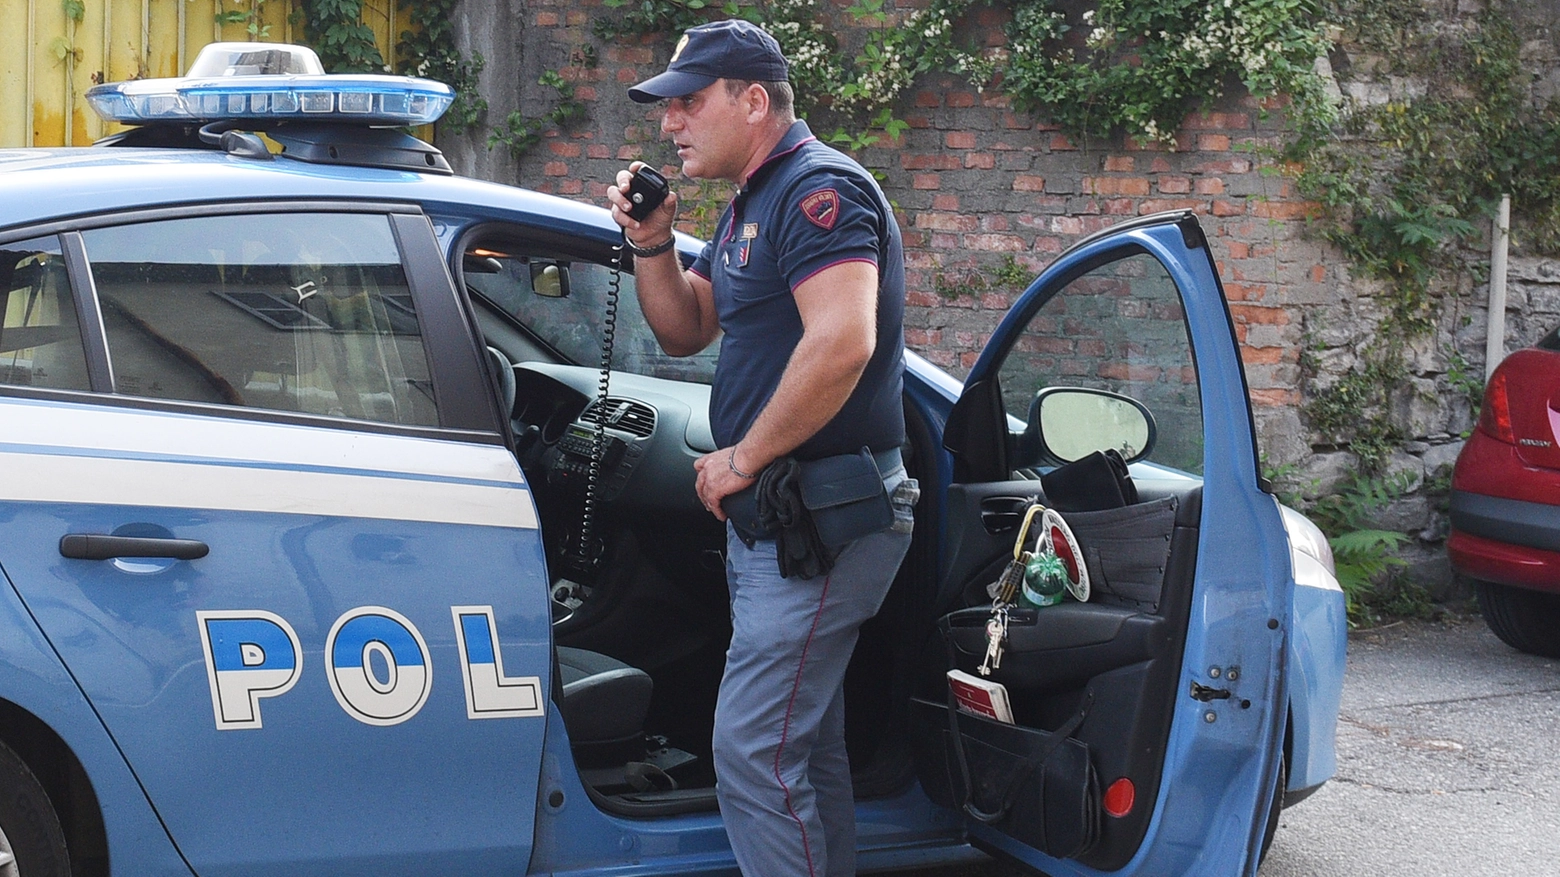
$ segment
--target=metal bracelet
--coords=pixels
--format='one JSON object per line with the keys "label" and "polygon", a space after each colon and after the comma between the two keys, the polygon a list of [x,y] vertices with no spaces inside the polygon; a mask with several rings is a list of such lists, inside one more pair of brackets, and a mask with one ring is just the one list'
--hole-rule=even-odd
{"label": "metal bracelet", "polygon": [[728,457],[728,466],[731,472],[746,480],[752,480],[758,477],[756,474],[752,474],[746,473],[739,469],[735,462],[735,446],[733,446]]}
{"label": "metal bracelet", "polygon": [[670,237],[663,243],[647,248],[638,246],[628,239],[625,234],[624,240],[626,249],[637,258],[649,258],[658,256],[671,250],[675,244],[675,236]]}

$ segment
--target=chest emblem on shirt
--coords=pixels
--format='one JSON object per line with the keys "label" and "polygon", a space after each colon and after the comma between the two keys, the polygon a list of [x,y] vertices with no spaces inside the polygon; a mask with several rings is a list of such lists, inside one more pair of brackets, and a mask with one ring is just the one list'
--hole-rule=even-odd
{"label": "chest emblem on shirt", "polygon": [[808,220],[824,230],[832,230],[839,216],[839,196],[835,189],[823,189],[805,196],[800,203],[800,209]]}
{"label": "chest emblem on shirt", "polygon": [[[753,240],[744,238],[738,241],[735,246],[726,252],[723,257],[726,266],[740,268],[748,265],[750,259]],[[733,260],[733,250],[735,254],[735,260]]]}

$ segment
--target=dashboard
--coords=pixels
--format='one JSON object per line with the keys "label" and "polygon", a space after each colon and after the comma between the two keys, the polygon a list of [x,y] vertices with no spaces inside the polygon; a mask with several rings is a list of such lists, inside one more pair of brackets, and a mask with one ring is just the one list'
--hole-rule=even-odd
{"label": "dashboard", "polygon": [[516,396],[511,418],[521,464],[532,480],[564,493],[584,492],[595,443],[595,422],[602,421],[603,453],[599,501],[625,509],[642,508],[705,514],[694,492],[694,459],[717,449],[708,422],[709,386],[613,371],[605,407],[598,405],[600,372],[591,368],[531,361],[515,365]]}

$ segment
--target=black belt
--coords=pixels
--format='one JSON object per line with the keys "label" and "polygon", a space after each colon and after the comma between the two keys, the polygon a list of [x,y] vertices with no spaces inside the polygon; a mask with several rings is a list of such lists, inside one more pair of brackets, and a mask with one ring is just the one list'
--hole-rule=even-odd
{"label": "black belt", "polygon": [[881,474],[886,477],[904,465],[900,447],[897,446],[886,450],[873,452],[872,456]]}

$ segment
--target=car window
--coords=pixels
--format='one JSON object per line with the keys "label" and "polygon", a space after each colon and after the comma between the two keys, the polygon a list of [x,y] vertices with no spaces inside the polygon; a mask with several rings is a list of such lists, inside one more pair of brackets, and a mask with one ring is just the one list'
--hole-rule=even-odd
{"label": "car window", "polygon": [[0,384],[59,389],[90,389],[85,355],[68,275],[57,238],[51,237],[0,244],[0,349]]}
{"label": "car window", "polygon": [[428,363],[415,308],[387,216],[314,213],[202,217],[143,223],[86,231],[83,238],[101,306],[117,392],[138,396],[300,412],[361,420],[429,426],[438,424]]}
{"label": "car window", "polygon": [[[464,271],[466,286],[531,329],[540,338],[574,364],[599,366],[608,299],[615,273],[611,267],[592,262],[488,247],[468,251]],[[631,273],[622,272],[619,303],[616,314],[613,365],[615,369],[654,377],[708,384],[712,381],[719,348],[716,344],[691,357],[673,357],[663,353],[640,310]],[[553,265],[568,273],[570,292],[565,298],[538,294],[532,284],[533,264],[539,272]]]}
{"label": "car window", "polygon": [[1197,475],[1203,471],[1202,419],[1196,370],[1178,289],[1165,268],[1151,255],[1139,253],[1099,266],[1067,284],[1038,310],[1005,358],[998,375],[1004,406],[1010,417],[1026,423],[1034,397],[1043,388],[1067,386],[1110,391],[1132,397],[1150,410],[1157,424],[1157,440],[1147,460]]}

